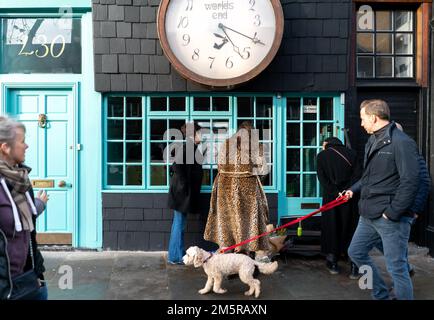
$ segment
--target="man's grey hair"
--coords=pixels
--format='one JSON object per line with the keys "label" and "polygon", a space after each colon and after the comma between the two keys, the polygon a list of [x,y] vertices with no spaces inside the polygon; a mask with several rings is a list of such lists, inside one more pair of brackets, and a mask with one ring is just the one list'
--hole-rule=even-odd
{"label": "man's grey hair", "polygon": [[390,120],[390,110],[388,105],[384,100],[378,99],[372,99],[370,100],[365,100],[361,103],[360,108],[361,109],[365,108],[365,113],[368,115],[374,115],[379,117],[380,119],[385,120]]}
{"label": "man's grey hair", "polygon": [[0,144],[6,143],[11,146],[13,146],[15,141],[16,135],[16,128],[21,129],[25,132],[26,131],[25,126],[21,123],[14,120],[8,117],[4,116],[0,116]]}

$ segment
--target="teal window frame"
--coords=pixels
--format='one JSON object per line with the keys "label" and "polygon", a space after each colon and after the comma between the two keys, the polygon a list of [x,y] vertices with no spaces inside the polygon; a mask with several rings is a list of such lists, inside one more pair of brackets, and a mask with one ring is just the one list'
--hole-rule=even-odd
{"label": "teal window frame", "polygon": [[[285,94],[282,100],[282,115],[281,144],[283,151],[281,158],[282,162],[280,167],[283,173],[281,183],[282,188],[279,191],[279,201],[278,205],[279,209],[279,218],[293,216],[298,216],[310,213],[313,209],[301,209],[301,203],[322,203],[321,191],[315,168],[306,171],[304,167],[303,149],[316,149],[315,159],[317,153],[321,151],[321,142],[320,128],[321,123],[333,125],[331,135],[339,138],[344,142],[344,134],[342,130],[344,127],[344,106],[341,100],[340,94],[326,93],[310,93],[308,94]],[[306,146],[304,143],[304,124],[316,124],[316,142],[315,146]],[[321,120],[320,117],[321,112],[320,99],[328,99],[332,99],[333,107],[332,120]],[[304,99],[312,99],[316,99],[317,107],[316,118],[308,120],[304,119]],[[287,174],[300,175],[299,183],[299,195],[287,196],[288,191]],[[287,136],[288,124],[300,124],[299,129],[299,145],[288,145]],[[287,170],[287,149],[299,150],[299,166],[298,170]],[[311,196],[304,196],[304,183],[303,176],[311,174],[315,176],[316,188],[315,194]],[[300,114],[298,119],[288,120],[287,116],[289,112],[289,99],[299,99],[299,109]]]}
{"label": "teal window frame", "polygon": [[[277,141],[277,134],[278,128],[277,124],[278,112],[276,105],[279,102],[276,94],[270,93],[249,94],[247,93],[209,93],[187,94],[150,94],[146,95],[136,94],[114,94],[105,95],[103,99],[103,164],[102,168],[103,184],[103,191],[109,191],[126,192],[130,191],[139,192],[167,192],[169,179],[169,165],[161,163],[162,164],[151,164],[151,155],[150,148],[152,141],[150,140],[151,132],[151,128],[150,124],[152,119],[169,120],[185,120],[189,121],[196,120],[223,120],[228,121],[229,125],[228,137],[234,133],[238,122],[236,97],[268,97],[272,98],[273,104],[273,115],[263,119],[271,120],[273,129],[272,134],[272,144]],[[125,141],[123,141],[123,162],[118,164],[123,166],[123,185],[109,185],[108,182],[107,172],[109,163],[107,161],[107,146],[108,142],[116,142],[107,139],[108,129],[108,121],[113,119],[108,117],[108,101],[109,97],[123,97],[124,105],[124,123],[125,121],[125,102],[127,97],[141,97],[142,105],[142,130],[145,134],[142,137],[142,185],[126,185]],[[229,110],[225,111],[202,111],[194,110],[194,97],[228,97]],[[163,166],[167,165],[166,170],[166,177],[167,185],[157,186],[151,184],[151,166]],[[269,174],[271,176],[272,184],[264,187],[265,192],[277,192],[278,189],[276,171],[277,173],[277,148],[273,144],[272,149],[272,169]],[[186,107],[185,111],[170,111],[167,103],[171,97],[186,97]],[[151,111],[151,98],[167,97],[166,106],[166,111]],[[210,178],[211,184],[202,186],[202,192],[211,192],[214,176],[212,169]],[[255,122],[263,118],[254,116],[251,120]],[[217,170],[217,166],[211,163],[210,168]],[[123,131],[123,137],[126,136],[124,124]],[[213,158],[212,152],[210,157]],[[160,142],[165,140],[157,140]]]}

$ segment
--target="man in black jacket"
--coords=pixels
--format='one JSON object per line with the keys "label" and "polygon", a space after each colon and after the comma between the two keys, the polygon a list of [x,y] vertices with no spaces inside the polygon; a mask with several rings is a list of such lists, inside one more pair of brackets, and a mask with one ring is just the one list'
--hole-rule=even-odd
{"label": "man in black jacket", "polygon": [[350,258],[360,269],[361,265],[372,267],[373,298],[378,299],[389,299],[389,290],[369,255],[370,251],[380,240],[383,246],[387,269],[392,278],[397,299],[413,299],[413,287],[408,270],[407,251],[411,225],[414,218],[409,212],[417,193],[419,180],[418,150],[415,142],[396,127],[395,123],[389,121],[390,113],[387,103],[382,100],[367,100],[362,102],[360,108],[361,126],[371,135],[365,147],[364,164],[364,169],[361,179],[346,192],[347,197],[352,197],[354,192],[360,192],[359,209],[360,217],[359,222],[348,251]]}
{"label": "man in black jacket", "polygon": [[[323,150],[317,156],[317,175],[322,188],[323,203],[327,203],[337,198],[342,191],[347,189],[360,178],[361,170],[355,151],[345,147],[341,141],[335,137],[329,137],[323,141]],[[357,224],[358,216],[352,201],[347,203],[327,211],[322,214],[321,219],[321,251],[326,257],[326,266],[331,274],[339,274],[338,262],[341,256],[346,255],[350,243]],[[354,263],[351,263],[351,268],[350,279],[358,279],[358,269]]]}

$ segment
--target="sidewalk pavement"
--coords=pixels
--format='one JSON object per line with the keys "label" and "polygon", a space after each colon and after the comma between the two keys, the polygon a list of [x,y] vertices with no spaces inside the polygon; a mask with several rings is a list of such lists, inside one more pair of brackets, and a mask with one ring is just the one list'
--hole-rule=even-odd
{"label": "sidewalk pavement", "polygon": [[[186,300],[256,300],[255,298],[243,296],[248,287],[237,278],[224,280],[222,286],[229,291],[222,295],[211,293],[202,296],[196,292],[205,286],[206,276],[202,267],[196,269],[192,266],[166,265],[167,252],[136,252],[114,251],[93,252],[85,251],[42,251],[45,261],[46,271],[45,275],[49,291],[49,299],[58,300],[167,300],[175,299]],[[258,278],[261,282],[261,295],[258,300],[297,300],[301,299],[312,300],[356,300],[361,299],[370,300],[370,290],[360,290],[357,280],[348,279],[349,264],[340,262],[342,272],[338,275],[330,275],[325,266],[324,259],[319,256],[305,256],[292,254],[278,259],[279,266],[277,271],[271,275],[260,274]],[[416,272],[413,281],[415,299],[426,300],[434,299],[434,259],[427,254],[428,249],[409,244],[409,260],[414,266]],[[59,281],[63,275],[59,273],[59,268],[64,265],[70,266],[72,270],[73,289],[59,289]],[[374,258],[389,285],[390,280],[385,269],[384,259],[379,252],[373,252]]]}

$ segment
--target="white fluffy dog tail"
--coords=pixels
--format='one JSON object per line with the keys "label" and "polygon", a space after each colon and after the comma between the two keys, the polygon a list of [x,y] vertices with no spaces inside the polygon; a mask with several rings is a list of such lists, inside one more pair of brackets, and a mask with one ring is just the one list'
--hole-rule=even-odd
{"label": "white fluffy dog tail", "polygon": [[258,266],[259,271],[264,274],[271,274],[277,270],[278,266],[277,260],[272,263],[264,263],[255,261],[255,265]]}

